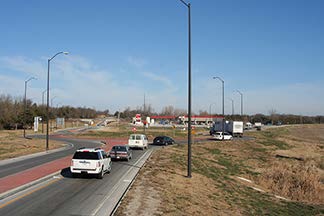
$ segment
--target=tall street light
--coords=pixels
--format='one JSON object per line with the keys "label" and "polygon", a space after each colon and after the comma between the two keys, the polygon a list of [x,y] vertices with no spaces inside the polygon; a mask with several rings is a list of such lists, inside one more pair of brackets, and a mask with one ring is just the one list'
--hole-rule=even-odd
{"label": "tall street light", "polygon": [[243,116],[243,94],[238,90],[235,91],[238,92],[240,94],[241,98],[241,116]]}
{"label": "tall street light", "polygon": [[224,134],[225,130],[224,129],[225,125],[225,121],[224,108],[224,80],[219,77],[213,77],[213,79],[217,79],[221,81],[222,83],[222,113],[223,117],[222,126],[222,139],[224,142]]}
{"label": "tall street light", "polygon": [[42,93],[42,105],[44,105],[44,95],[47,91],[48,90],[44,90]]}
{"label": "tall street light", "polygon": [[46,112],[47,118],[46,122],[47,123],[46,134],[46,151],[48,151],[49,145],[49,82],[50,66],[50,61],[56,57],[56,56],[60,54],[64,54],[66,55],[69,53],[67,52],[59,52],[57,53],[53,56],[54,57],[48,59],[48,64],[47,81],[47,105]]}
{"label": "tall street light", "polygon": [[213,122],[212,117],[211,109],[212,105],[215,105],[215,103],[211,103],[209,106],[209,114],[211,121],[212,122]]}
{"label": "tall street light", "polygon": [[209,106],[209,115],[212,116],[211,111],[212,104],[213,105],[215,105],[215,103],[211,103]]}
{"label": "tall street light", "polygon": [[[42,93],[42,111],[44,107],[43,108],[44,104],[44,95],[47,91],[48,90],[44,90]],[[44,117],[42,117],[42,133],[44,133]]]}
{"label": "tall street light", "polygon": [[193,177],[191,175],[191,14],[190,9],[191,11],[191,5],[190,3],[186,3],[184,0],[180,0],[188,9],[188,158],[187,173],[187,177],[189,178]]}
{"label": "tall street light", "polygon": [[230,98],[228,99],[231,100],[232,112],[232,117],[234,114],[234,100]]}
{"label": "tall street light", "polygon": [[23,130],[24,128],[23,132],[24,130],[23,135],[25,139],[26,137],[25,127],[26,125],[26,116],[27,100],[27,83],[33,79],[37,80],[36,79],[35,77],[31,77],[27,80],[25,80],[25,87],[24,102],[25,102],[24,105],[24,112],[23,119],[24,117],[23,124]]}

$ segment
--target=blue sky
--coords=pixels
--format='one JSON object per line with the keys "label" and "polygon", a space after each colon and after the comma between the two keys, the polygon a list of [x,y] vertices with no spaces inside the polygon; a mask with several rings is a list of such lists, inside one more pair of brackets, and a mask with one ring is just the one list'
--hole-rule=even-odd
{"label": "blue sky", "polygon": [[[0,94],[9,94],[13,96],[22,96],[24,92],[24,81],[33,75],[38,78],[28,83],[28,98],[41,104],[42,94],[46,87],[47,59],[60,51],[69,51],[70,55],[58,55],[51,63],[51,97],[55,106],[68,105],[93,107],[98,109],[121,110],[128,106],[134,108],[142,105],[144,92],[147,100],[157,112],[164,106],[170,105],[187,110],[187,9],[179,0],[95,1],[34,1],[12,0],[2,1],[0,9]],[[193,111],[208,110],[211,103],[213,112],[221,113],[221,83],[211,77],[218,76],[225,80],[225,113],[231,113],[231,97],[235,102],[235,113],[240,113],[240,96],[234,90],[239,89],[244,95],[244,113],[249,114],[261,113],[268,114],[270,110],[275,110],[279,113],[286,113],[308,115],[324,115],[323,85],[324,77],[324,1],[318,0],[274,0],[270,1],[248,0],[244,1],[234,0],[192,0],[192,100]]]}

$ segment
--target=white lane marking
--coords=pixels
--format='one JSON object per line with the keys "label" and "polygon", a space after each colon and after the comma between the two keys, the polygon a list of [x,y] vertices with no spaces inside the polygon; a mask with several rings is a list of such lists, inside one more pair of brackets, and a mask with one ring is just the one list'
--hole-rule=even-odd
{"label": "white lane marking", "polygon": [[[102,207],[104,204],[111,196],[117,189],[120,184],[120,182],[118,182],[112,189],[111,191],[103,200],[91,214],[91,216],[95,216]],[[152,151],[146,151],[136,162],[133,166],[136,167],[136,166],[142,159],[143,158],[150,152]],[[122,179],[124,179],[127,174],[128,176],[128,174],[133,168],[134,167],[130,167],[127,171],[121,178]]]}

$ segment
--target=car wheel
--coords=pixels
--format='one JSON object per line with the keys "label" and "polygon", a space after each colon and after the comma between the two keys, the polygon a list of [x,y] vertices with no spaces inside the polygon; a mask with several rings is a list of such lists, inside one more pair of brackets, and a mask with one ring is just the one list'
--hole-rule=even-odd
{"label": "car wheel", "polygon": [[111,171],[111,164],[110,164],[107,172],[110,173]]}
{"label": "car wheel", "polygon": [[102,166],[101,172],[100,172],[97,177],[98,179],[102,179],[104,174],[104,171]]}

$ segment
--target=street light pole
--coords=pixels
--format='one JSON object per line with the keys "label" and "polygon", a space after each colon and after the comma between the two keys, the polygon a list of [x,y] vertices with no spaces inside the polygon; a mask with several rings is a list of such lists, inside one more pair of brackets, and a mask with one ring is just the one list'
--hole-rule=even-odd
{"label": "street light pole", "polygon": [[192,177],[191,172],[191,5],[190,3],[186,3],[184,0],[180,0],[188,9],[188,158],[187,173],[187,177],[190,178]]}
{"label": "street light pole", "polygon": [[69,53],[67,52],[59,52],[55,54],[52,58],[48,59],[48,63],[47,80],[47,103],[46,112],[47,118],[46,122],[47,126],[46,131],[46,151],[48,151],[49,147],[49,80],[50,76],[49,78],[50,70],[50,61],[56,57],[56,56],[60,54],[64,54],[66,55]]}
{"label": "street light pole", "polygon": [[228,99],[231,100],[232,110],[232,117],[234,114],[234,100],[230,98]]}
{"label": "street light pole", "polygon": [[242,93],[238,90],[235,91],[238,92],[240,94],[241,98],[241,116],[243,116],[243,93]]}
{"label": "street light pole", "polygon": [[36,81],[36,78],[35,77],[31,77],[27,80],[25,80],[25,87],[24,102],[24,108],[23,123],[23,135],[25,139],[26,137],[25,127],[26,125],[26,117],[27,101],[27,84],[30,80],[35,79]]}
{"label": "street light pole", "polygon": [[212,103],[209,105],[209,111],[210,119],[212,120],[211,106],[214,104],[214,105],[216,104]]}
{"label": "street light pole", "polygon": [[[42,93],[42,110],[44,110],[44,93],[48,90],[44,90]],[[42,133],[44,133],[44,116],[42,116]]]}
{"label": "street light pole", "polygon": [[224,80],[219,77],[213,77],[213,79],[217,79],[221,81],[222,83],[222,113],[223,117],[222,126],[222,139],[224,142],[224,137],[225,127],[224,129],[225,125],[225,118],[224,103]]}

